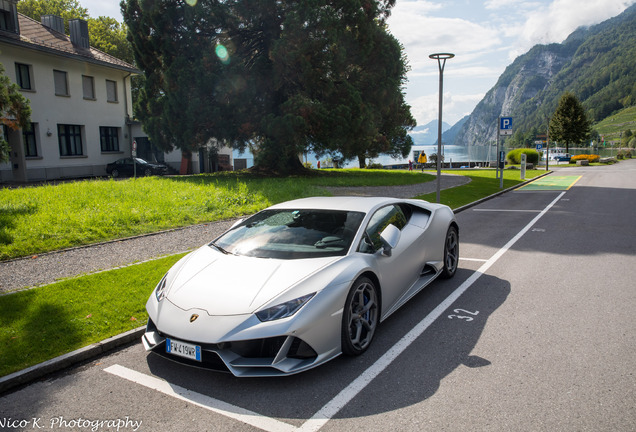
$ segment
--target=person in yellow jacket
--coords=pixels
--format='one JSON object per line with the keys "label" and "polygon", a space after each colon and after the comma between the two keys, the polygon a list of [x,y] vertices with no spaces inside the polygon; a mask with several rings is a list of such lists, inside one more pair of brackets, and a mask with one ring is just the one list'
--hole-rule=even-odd
{"label": "person in yellow jacket", "polygon": [[426,152],[421,152],[418,158],[418,164],[420,164],[423,173],[424,168],[424,164],[428,163],[427,162],[427,157],[425,153]]}

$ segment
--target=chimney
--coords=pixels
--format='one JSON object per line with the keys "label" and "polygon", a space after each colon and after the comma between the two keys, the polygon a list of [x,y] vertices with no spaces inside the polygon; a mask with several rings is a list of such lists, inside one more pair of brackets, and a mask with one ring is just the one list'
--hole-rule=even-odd
{"label": "chimney", "polygon": [[89,49],[89,38],[88,25],[87,21],[80,19],[70,19],[69,22],[70,34],[71,42],[75,45],[84,48]]}
{"label": "chimney", "polygon": [[65,33],[64,26],[64,21],[62,17],[49,14],[51,15],[41,15],[41,23],[45,26],[53,30],[63,34]]}

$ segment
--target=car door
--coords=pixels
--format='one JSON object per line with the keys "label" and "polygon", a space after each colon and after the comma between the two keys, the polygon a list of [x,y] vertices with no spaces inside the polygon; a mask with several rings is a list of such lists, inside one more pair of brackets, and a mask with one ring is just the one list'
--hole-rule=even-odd
{"label": "car door", "polygon": [[[422,260],[417,241],[421,235],[422,229],[409,223],[407,215],[399,205],[390,205],[381,208],[374,213],[365,229],[365,235],[359,248],[359,252],[373,254],[374,266],[380,282],[382,294],[382,315],[392,310],[394,305],[411,286],[417,281],[422,269]],[[401,230],[400,240],[389,256],[384,255],[380,234],[390,223]]]}

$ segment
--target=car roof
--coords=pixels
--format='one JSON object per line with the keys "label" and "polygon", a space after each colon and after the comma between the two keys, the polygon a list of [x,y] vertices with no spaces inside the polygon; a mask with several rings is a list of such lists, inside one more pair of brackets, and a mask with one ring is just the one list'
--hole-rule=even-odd
{"label": "car roof", "polygon": [[323,209],[332,210],[355,211],[367,213],[372,210],[389,204],[412,201],[386,197],[370,197],[348,196],[338,196],[336,197],[314,197],[298,199],[281,203],[270,207],[270,209]]}

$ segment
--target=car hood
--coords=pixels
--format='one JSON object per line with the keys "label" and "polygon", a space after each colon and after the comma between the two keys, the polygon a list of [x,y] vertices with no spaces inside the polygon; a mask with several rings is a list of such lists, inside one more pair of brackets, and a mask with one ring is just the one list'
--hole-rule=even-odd
{"label": "car hood", "polygon": [[[172,275],[166,297],[171,303],[184,310],[195,309],[203,309],[210,315],[235,315],[253,313],[297,283],[342,257],[336,257],[290,260],[266,259],[232,255],[226,255],[206,246],[189,255],[173,277]],[[285,298],[280,301],[292,300]]]}

